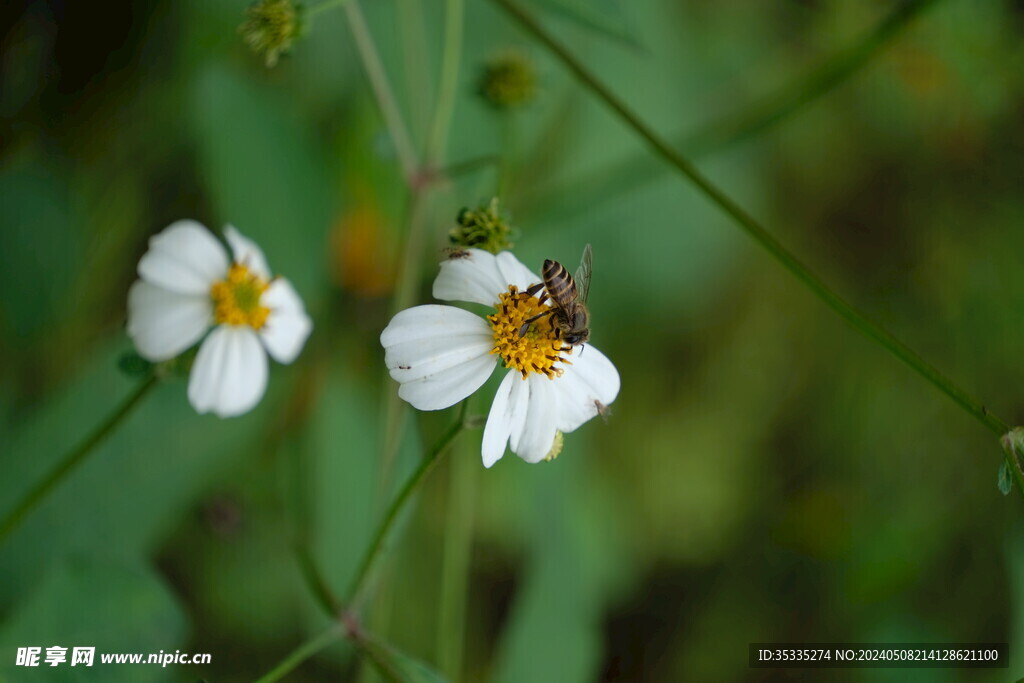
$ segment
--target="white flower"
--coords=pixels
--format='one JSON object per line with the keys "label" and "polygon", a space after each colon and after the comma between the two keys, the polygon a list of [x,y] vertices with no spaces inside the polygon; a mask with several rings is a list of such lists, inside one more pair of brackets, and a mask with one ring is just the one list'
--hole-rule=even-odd
{"label": "white flower", "polygon": [[221,417],[241,415],[257,405],[265,390],[268,372],[267,352],[280,363],[290,363],[296,358],[313,326],[296,291],[286,279],[272,277],[261,249],[229,225],[224,233],[234,255],[231,261],[221,243],[205,227],[195,221],[177,221],[150,239],[149,248],[138,264],[139,279],[129,289],[127,330],[141,356],[155,363],[175,357],[198,342],[212,325],[216,328],[203,340],[191,370],[188,389],[189,401],[199,413],[213,412]]}
{"label": "white flower", "polygon": [[[400,383],[399,396],[420,410],[440,410],[463,400],[485,383],[500,358],[508,370],[495,395],[484,430],[482,449],[483,464],[489,468],[504,455],[506,446],[529,463],[541,461],[552,451],[558,432],[572,432],[616,399],[621,382],[615,366],[593,346],[574,349],[564,344],[550,314],[537,319],[521,334],[524,322],[549,309],[539,278],[507,251],[496,255],[477,249],[468,249],[441,264],[441,271],[434,283],[433,295],[440,300],[457,300],[493,306],[496,312],[485,318],[456,307],[440,305],[422,305],[397,313],[380,337],[390,375]],[[536,296],[527,290],[533,285]]]}

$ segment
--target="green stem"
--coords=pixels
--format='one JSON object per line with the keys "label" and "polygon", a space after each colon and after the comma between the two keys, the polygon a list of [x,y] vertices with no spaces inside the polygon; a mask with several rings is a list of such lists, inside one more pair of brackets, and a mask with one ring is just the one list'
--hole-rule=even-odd
{"label": "green stem", "polygon": [[506,201],[511,195],[515,170],[518,165],[517,149],[516,122],[514,112],[508,111],[502,113],[500,124],[502,159],[498,173],[496,195]]}
{"label": "green stem", "polygon": [[133,409],[158,381],[155,375],[150,375],[125,399],[119,407],[74,449],[41,481],[22,498],[11,512],[6,515],[0,525],[0,544],[4,541],[9,535],[38,504],[98,446],[130,413]]}
{"label": "green stem", "polygon": [[[393,314],[411,306],[416,294],[420,257],[422,253],[428,204],[428,198],[422,189],[414,189],[410,200],[408,226],[405,244],[393,304]],[[385,490],[389,484],[393,466],[404,434],[403,424],[406,413],[406,405],[392,388],[392,380],[386,372],[384,376],[386,402],[385,415],[385,426],[379,476],[381,491]]]}
{"label": "green stem", "polygon": [[436,171],[436,176],[444,178],[455,179],[483,168],[491,166],[498,166],[501,162],[501,157],[494,154],[488,154],[462,161],[452,163]]}
{"label": "green stem", "polygon": [[336,641],[341,640],[345,633],[342,624],[336,623],[316,637],[302,644],[288,655],[269,672],[257,680],[257,683],[272,683],[281,679],[308,659]]}
{"label": "green stem", "polygon": [[[474,496],[475,490],[474,481],[478,460],[468,457],[457,457],[449,461],[450,473],[447,501],[448,510],[445,529],[438,620],[437,662],[439,669],[455,681],[461,680],[467,586],[472,539]],[[469,444],[464,440],[459,451],[466,450]],[[463,456],[470,453],[459,453]]]}
{"label": "green stem", "polygon": [[[414,299],[419,281],[421,259],[424,249],[426,219],[428,211],[427,191],[431,177],[431,167],[443,162],[446,141],[454,109],[463,26],[463,11],[462,0],[447,0],[441,80],[429,138],[426,145],[426,169],[417,169],[411,193],[407,234],[393,304],[394,313],[410,307]],[[400,443],[401,431],[398,427],[405,412],[399,398],[393,391],[388,391],[388,398],[385,440],[382,459],[381,480],[386,483]]]}
{"label": "green stem", "polygon": [[341,6],[351,1],[352,0],[324,0],[324,1],[309,7],[306,10],[306,16],[307,18],[315,16],[326,10]]}
{"label": "green stem", "polygon": [[397,312],[409,307],[416,296],[419,282],[419,267],[424,247],[424,229],[426,222],[428,203],[428,198],[424,191],[414,191],[410,199],[408,224],[405,247],[402,255],[401,274],[397,283],[393,306],[393,312]]}
{"label": "green stem", "polygon": [[907,2],[896,3],[892,12],[859,41],[822,62],[805,75],[751,106],[738,108],[736,116],[718,119],[705,128],[689,136],[683,147],[693,154],[726,148],[761,132],[832,90],[866,65],[876,53],[923,11],[937,0],[911,0]]}
{"label": "green stem", "polygon": [[381,60],[373,38],[368,28],[358,0],[348,0],[344,4],[349,26],[368,79],[396,150],[406,181],[411,185],[415,184],[419,168],[417,157],[388,77]]}
{"label": "green stem", "polygon": [[[401,511],[419,486],[455,438],[464,428],[466,405],[465,400],[460,407],[457,419],[424,456],[419,465],[406,482],[388,509],[369,546],[350,585],[344,604],[346,608],[344,613],[328,590],[317,599],[331,617],[337,620],[330,628],[298,647],[269,672],[259,679],[256,683],[273,683],[292,671],[306,660],[319,652],[335,641],[347,637],[357,641],[360,636],[355,615],[359,599],[375,562],[384,549],[384,544]],[[306,578],[315,595],[321,591],[315,584],[322,582],[322,578]],[[300,556],[300,562],[308,562],[315,575],[320,576],[308,555],[305,559]]]}
{"label": "green stem", "polygon": [[382,551],[386,540],[401,511],[427,475],[437,463],[447,447],[464,428],[465,400],[459,410],[458,418],[434,445],[424,456],[416,469],[405,483],[386,512],[384,517],[362,559],[346,593],[344,603],[349,610],[355,611],[366,581],[377,558]]}
{"label": "green stem", "polygon": [[326,616],[335,620],[341,613],[341,606],[331,590],[327,582],[316,563],[311,551],[305,544],[296,544],[295,549],[296,559],[299,565],[303,579],[307,586]]}
{"label": "green stem", "polygon": [[[713,120],[684,135],[674,136],[674,147],[685,151],[692,161],[722,150],[764,131],[793,115],[844,83],[868,64],[923,11],[934,4],[936,0],[911,0],[905,3],[897,3],[891,13],[853,45],[823,60],[818,66],[772,93],[745,106],[734,108],[731,114]],[[563,184],[547,184],[529,200],[529,211],[554,222],[585,209],[592,209],[599,202],[650,182],[658,176],[659,168],[649,164],[646,157],[640,156],[621,160],[604,168],[588,172],[582,179],[573,180],[571,188]],[[588,188],[581,193],[577,188]]]}
{"label": "green stem", "polygon": [[[432,111],[434,102],[435,94],[429,60],[423,57],[430,54],[430,46],[428,41],[434,37],[430,23],[426,21],[424,10],[424,0],[402,0],[396,3],[397,14],[396,21],[400,39],[403,69],[404,90],[407,94],[411,111],[418,112]],[[413,139],[425,139],[430,122],[424,116],[412,116],[409,120]]]}
{"label": "green stem", "polygon": [[993,432],[1000,435],[1007,433],[1007,425],[901,341],[836,294],[779,242],[755,219],[709,180],[687,159],[671,147],[648,126],[617,96],[594,75],[531,16],[512,0],[494,0],[519,22],[524,28],[543,44],[590,90],[610,108],[661,157],[695,185],[727,214],[780,264],[837,313],[867,337],[883,346]]}
{"label": "green stem", "polygon": [[428,164],[433,164],[444,157],[448,134],[454,113],[455,98],[457,91],[459,68],[461,58],[464,15],[463,0],[446,0],[444,38],[440,79],[437,99],[430,136],[427,140],[425,154]]}

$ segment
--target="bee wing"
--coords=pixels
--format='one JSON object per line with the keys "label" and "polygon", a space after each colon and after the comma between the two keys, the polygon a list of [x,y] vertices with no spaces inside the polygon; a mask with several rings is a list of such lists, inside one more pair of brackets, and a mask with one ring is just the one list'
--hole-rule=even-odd
{"label": "bee wing", "polygon": [[585,304],[588,298],[592,271],[592,251],[591,246],[588,242],[584,248],[581,263],[574,277],[574,282],[577,289],[577,300]]}

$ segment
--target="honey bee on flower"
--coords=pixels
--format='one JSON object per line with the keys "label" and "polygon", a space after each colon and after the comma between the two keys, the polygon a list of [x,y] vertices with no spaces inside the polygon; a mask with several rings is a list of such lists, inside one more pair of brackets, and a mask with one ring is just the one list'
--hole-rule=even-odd
{"label": "honey bee on flower", "polygon": [[565,342],[552,303],[543,291],[542,280],[508,252],[494,254],[478,249],[467,249],[465,257],[444,261],[433,286],[434,298],[483,304],[494,308],[494,314],[484,317],[447,305],[420,305],[398,313],[380,335],[390,375],[400,383],[399,396],[419,410],[439,410],[460,402],[482,386],[500,361],[507,371],[493,400],[483,433],[482,456],[485,467],[490,467],[503,456],[506,446],[529,463],[541,462],[553,451],[559,433],[569,433],[599,414],[599,407],[613,403],[621,383],[616,368],[601,352],[589,345],[586,354],[574,354],[574,347]]}

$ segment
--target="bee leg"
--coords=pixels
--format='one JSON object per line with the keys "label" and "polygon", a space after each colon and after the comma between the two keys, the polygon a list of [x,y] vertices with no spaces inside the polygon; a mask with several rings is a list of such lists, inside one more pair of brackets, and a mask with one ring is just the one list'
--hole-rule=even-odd
{"label": "bee leg", "polygon": [[538,283],[529,287],[525,292],[528,296],[534,296],[545,287],[543,283]]}
{"label": "bee leg", "polygon": [[522,337],[526,332],[531,324],[535,321],[547,315],[554,313],[554,309],[543,311],[543,312],[526,320],[522,326],[519,331],[519,336]]}

